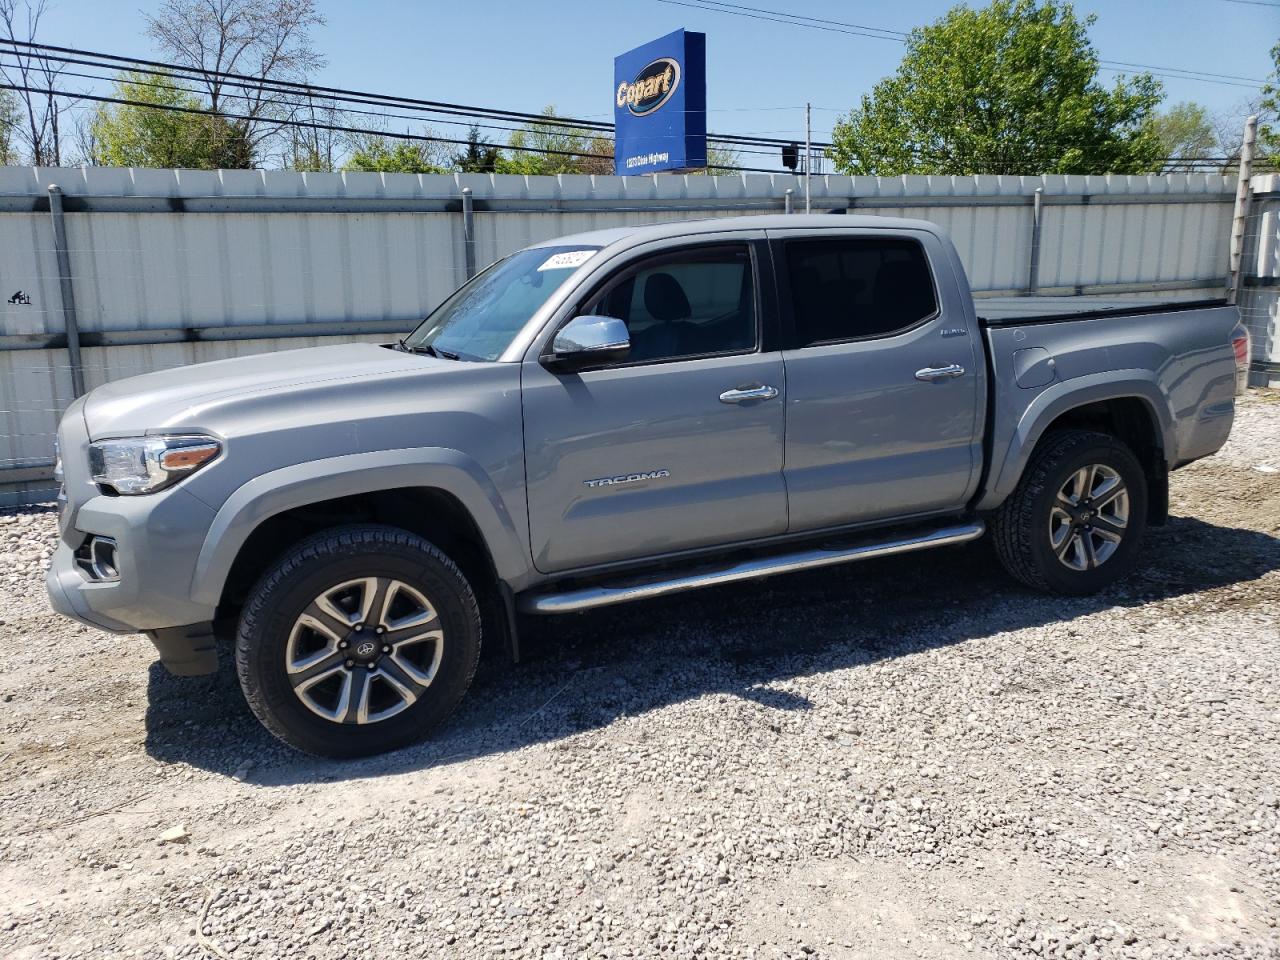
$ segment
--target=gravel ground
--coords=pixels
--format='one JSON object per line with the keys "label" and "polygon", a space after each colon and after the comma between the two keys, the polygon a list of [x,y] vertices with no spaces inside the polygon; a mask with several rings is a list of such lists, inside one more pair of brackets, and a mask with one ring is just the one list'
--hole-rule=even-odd
{"label": "gravel ground", "polygon": [[1254,393],[1244,403],[1229,447],[1174,477],[1172,524],[1151,532],[1142,573],[1095,599],[1051,599],[1011,586],[985,543],[536,623],[519,666],[488,661],[460,712],[434,741],[391,756],[344,765],[305,758],[276,745],[249,716],[230,673],[187,681],[166,676],[143,637],[111,637],[51,615],[41,583],[55,524],[47,509],[0,515],[0,633],[8,656],[0,681],[0,797],[9,827],[0,843],[0,955],[7,957],[653,957],[1280,957],[1280,393]]}

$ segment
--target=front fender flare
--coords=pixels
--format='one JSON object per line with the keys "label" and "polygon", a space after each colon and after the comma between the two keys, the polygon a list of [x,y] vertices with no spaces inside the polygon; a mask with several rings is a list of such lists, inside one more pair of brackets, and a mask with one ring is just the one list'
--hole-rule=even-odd
{"label": "front fender flare", "polygon": [[1044,433],[1057,418],[1073,409],[1095,402],[1132,397],[1143,400],[1153,416],[1166,460],[1176,451],[1175,420],[1168,400],[1162,392],[1152,371],[1131,369],[1104,372],[1055,383],[1035,397],[1022,413],[1007,443],[999,450],[999,438],[995,438],[989,483],[976,507],[981,510],[994,509],[1008,497],[1020,479],[1032,452]]}
{"label": "front fender flare", "polygon": [[518,580],[528,567],[526,552],[511,517],[489,475],[471,458],[455,449],[430,447],[386,450],[328,458],[289,466],[258,476],[239,487],[218,510],[201,548],[193,577],[192,598],[198,602],[216,606],[237,555],[252,532],[270,517],[301,506],[341,497],[409,487],[431,487],[455,496],[469,513],[485,541],[499,578],[504,581]]}

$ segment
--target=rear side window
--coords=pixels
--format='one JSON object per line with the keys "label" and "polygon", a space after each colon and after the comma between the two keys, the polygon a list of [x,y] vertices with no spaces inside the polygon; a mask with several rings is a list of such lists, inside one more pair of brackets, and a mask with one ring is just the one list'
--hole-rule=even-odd
{"label": "rear side window", "polygon": [[784,245],[797,346],[885,336],[913,326],[937,312],[936,294],[923,248],[913,240],[889,238],[832,238],[787,241]]}

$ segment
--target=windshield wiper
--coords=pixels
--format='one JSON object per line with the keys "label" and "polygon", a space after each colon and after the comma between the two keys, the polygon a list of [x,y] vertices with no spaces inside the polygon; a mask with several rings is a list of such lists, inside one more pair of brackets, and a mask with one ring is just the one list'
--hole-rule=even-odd
{"label": "windshield wiper", "polygon": [[431,345],[411,345],[406,342],[406,339],[403,338],[398,341],[397,348],[404,352],[420,353],[428,355],[433,357],[451,360],[459,360],[459,355],[452,352],[437,348]]}

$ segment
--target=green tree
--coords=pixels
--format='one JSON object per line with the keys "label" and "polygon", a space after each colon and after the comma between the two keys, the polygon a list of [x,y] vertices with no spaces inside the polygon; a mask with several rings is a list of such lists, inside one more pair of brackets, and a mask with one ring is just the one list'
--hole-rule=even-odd
{"label": "green tree", "polygon": [[17,162],[16,152],[14,148],[14,137],[19,121],[17,105],[13,97],[8,90],[0,90],[0,165],[12,164]]}
{"label": "green tree", "polygon": [[131,102],[124,104],[103,104],[94,114],[90,127],[94,163],[109,166],[214,169],[244,168],[252,165],[252,158],[243,128],[207,112],[187,112],[207,110],[198,97],[168,76],[125,72],[116,81],[113,96]]}
{"label": "green tree", "polygon": [[895,75],[880,81],[856,108],[838,122],[833,134],[833,161],[841,173],[893,175],[911,173],[931,174],[1134,173],[1158,169],[1162,146],[1148,119],[1162,97],[1162,86],[1148,74],[1118,80],[1108,89],[1098,81],[1098,58],[1086,35],[1094,17],[1078,18],[1070,4],[1058,0],[997,0],[979,11],[958,5],[936,23],[910,31],[906,53]]}
{"label": "green tree", "polygon": [[[509,152],[500,155],[495,166],[496,172],[529,175],[551,175],[563,173],[609,175],[614,173],[614,143],[611,138],[589,129],[534,121],[528,125],[513,132],[508,141]],[[709,146],[708,151],[708,167],[725,168],[738,166],[740,158],[736,152]],[[557,119],[554,106],[546,106],[542,114],[549,119]],[[718,174],[728,172],[724,169],[699,170],[693,172]]]}
{"label": "green tree", "polygon": [[468,139],[465,149],[452,157],[453,165],[459,171],[465,173],[490,173],[495,172],[500,151],[495,147],[483,145],[480,138],[479,126],[474,125],[469,128]]}
{"label": "green tree", "polygon": [[276,139],[284,148],[281,156],[282,166],[290,170],[302,172],[333,172],[339,168],[336,159],[350,137],[335,128],[344,124],[344,116],[335,106],[318,103],[309,95],[299,101],[296,118],[306,125],[292,126],[282,130]]}
{"label": "green tree", "polygon": [[1270,51],[1273,63],[1272,76],[1262,90],[1263,96],[1260,105],[1258,140],[1259,154],[1273,166],[1280,166],[1280,41]]}
{"label": "green tree", "polygon": [[1165,112],[1151,118],[1149,122],[1161,145],[1161,152],[1164,159],[1163,172],[1187,171],[1198,167],[1203,168],[1203,158],[1215,155],[1216,141],[1215,131],[1207,110],[1201,105],[1190,102],[1184,102],[1175,105]]}
{"label": "green tree", "polygon": [[[612,143],[606,139],[597,137],[590,130],[582,130],[561,124],[534,121],[512,133],[508,141],[509,152],[497,157],[496,172],[503,173],[533,175],[550,175],[564,173],[612,173],[613,163]],[[554,106],[547,106],[542,114],[549,119],[557,118]]]}
{"label": "green tree", "polygon": [[692,172],[697,173],[717,176],[731,174],[742,162],[741,155],[737,152],[727,148],[712,146],[707,146],[707,167]]}
{"label": "green tree", "polygon": [[407,173],[442,173],[446,171],[436,158],[437,151],[432,143],[425,141],[397,140],[383,135],[367,135],[360,138],[354,145],[344,169],[348,171]]}
{"label": "green tree", "polygon": [[[498,173],[529,175],[579,174],[610,175],[614,173],[614,143],[612,139],[588,128],[579,128],[559,123],[534,121],[512,133],[508,141],[508,150],[498,156],[494,168]],[[736,152],[714,147],[708,147],[708,170],[700,169],[692,172],[722,174],[739,165],[740,159]],[[542,115],[550,120],[558,119],[554,106],[546,106]]]}
{"label": "green tree", "polygon": [[302,138],[296,138],[291,141],[289,152],[285,159],[285,169],[297,172],[333,172],[333,166],[330,160],[309,142]]}
{"label": "green tree", "polygon": [[606,135],[597,134],[590,137],[583,148],[585,153],[575,159],[574,164],[577,173],[596,175],[612,175],[615,171],[614,154],[614,140]]}

